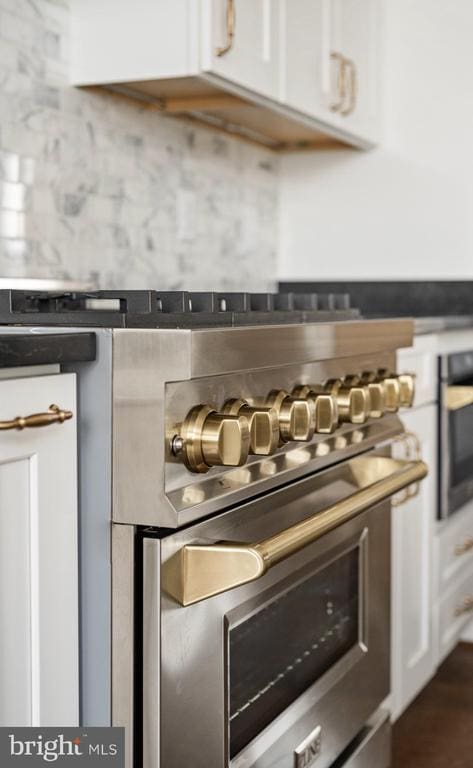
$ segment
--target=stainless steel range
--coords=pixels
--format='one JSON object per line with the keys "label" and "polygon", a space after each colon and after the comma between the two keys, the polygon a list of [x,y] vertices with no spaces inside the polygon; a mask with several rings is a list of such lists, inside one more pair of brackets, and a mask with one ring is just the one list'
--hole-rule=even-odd
{"label": "stainless steel range", "polygon": [[[342,297],[251,296],[247,294],[162,294],[151,292],[54,295],[17,293],[0,296],[0,322],[97,327],[98,362],[80,369],[82,564],[82,719],[85,724],[113,723],[127,728],[128,768],[293,768],[389,765],[389,716],[379,708],[389,692],[390,582],[390,497],[426,476],[424,462],[393,460],[390,445],[404,432],[398,410],[413,404],[413,377],[396,373],[396,349],[412,344],[411,321],[362,321]],[[111,518],[111,587],[107,568]]]}

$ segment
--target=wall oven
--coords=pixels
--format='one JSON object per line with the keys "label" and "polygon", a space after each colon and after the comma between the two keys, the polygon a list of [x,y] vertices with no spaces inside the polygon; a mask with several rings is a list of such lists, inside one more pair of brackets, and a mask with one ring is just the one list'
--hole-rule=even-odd
{"label": "wall oven", "polygon": [[439,516],[445,518],[451,515],[473,497],[473,351],[466,351],[443,356],[439,358],[440,374],[439,412],[440,416],[440,503]]}
{"label": "wall oven", "polygon": [[315,764],[327,768],[362,730],[366,722],[389,692],[390,582],[390,495],[421,478],[425,473],[423,462],[403,462],[370,452],[171,535],[143,532],[143,694],[144,766],[155,766],[157,753],[167,756],[161,764],[167,768],[182,766],[224,768],[306,767]]}

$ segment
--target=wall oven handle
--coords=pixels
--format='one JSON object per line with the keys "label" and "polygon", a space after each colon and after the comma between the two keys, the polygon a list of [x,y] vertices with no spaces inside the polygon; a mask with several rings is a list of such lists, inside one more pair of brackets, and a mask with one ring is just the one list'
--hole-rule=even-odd
{"label": "wall oven handle", "polygon": [[182,605],[189,605],[260,578],[273,566],[291,556],[329,532],[406,487],[423,479],[428,474],[428,468],[422,460],[404,461],[378,456],[360,456],[347,462],[352,481],[359,488],[354,493],[308,518],[262,541],[252,544],[225,542],[208,545],[186,545],[163,565],[163,590]]}
{"label": "wall oven handle", "polygon": [[456,411],[473,404],[473,386],[461,386],[453,385],[447,387],[446,396],[446,406],[449,411]]}

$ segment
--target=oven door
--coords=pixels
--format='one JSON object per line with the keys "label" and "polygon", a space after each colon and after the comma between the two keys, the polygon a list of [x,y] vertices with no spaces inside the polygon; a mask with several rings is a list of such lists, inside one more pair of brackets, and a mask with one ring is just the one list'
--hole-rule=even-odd
{"label": "oven door", "polygon": [[[228,768],[288,768],[311,765],[316,758],[319,768],[330,766],[389,692],[390,644],[390,509],[389,495],[426,475],[423,462],[398,462],[389,458],[364,455],[162,539],[145,536],[143,546],[143,763],[146,768]],[[257,553],[263,562],[262,568],[251,565],[251,553]]]}
{"label": "oven door", "polygon": [[473,387],[471,381],[468,383],[445,385],[443,394],[444,418],[448,439],[442,442],[443,457],[442,467],[447,476],[447,486],[444,492],[444,516],[451,514],[473,497],[473,442],[471,438],[473,431]]}

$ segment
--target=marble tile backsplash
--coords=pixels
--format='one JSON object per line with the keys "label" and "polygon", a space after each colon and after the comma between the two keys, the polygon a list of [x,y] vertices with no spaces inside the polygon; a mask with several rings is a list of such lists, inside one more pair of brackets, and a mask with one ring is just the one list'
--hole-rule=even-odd
{"label": "marble tile backsplash", "polygon": [[140,287],[236,290],[264,290],[274,287],[277,220],[277,159],[268,151],[212,131],[154,113],[105,92],[89,92],[68,86],[68,0],[0,0],[0,276],[62,278],[88,281],[101,288]]}

